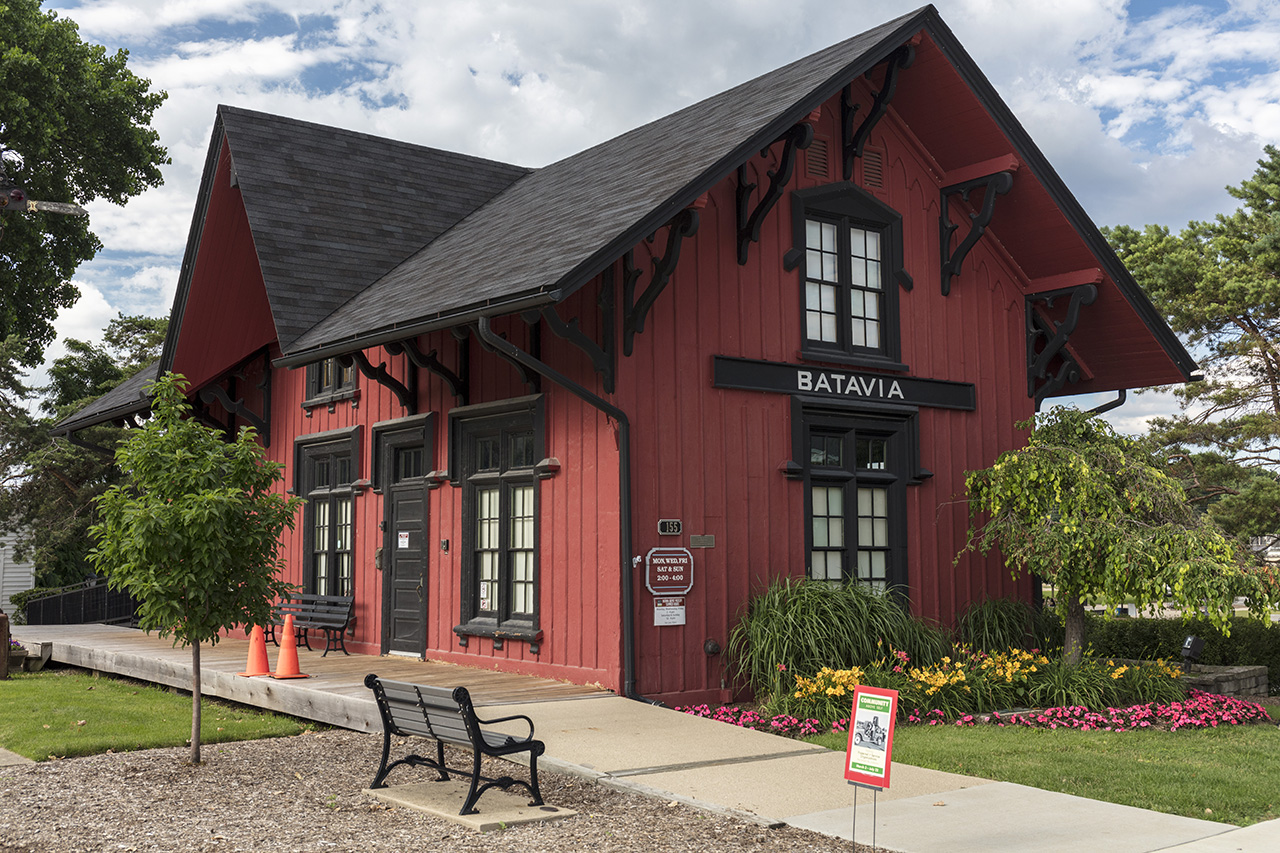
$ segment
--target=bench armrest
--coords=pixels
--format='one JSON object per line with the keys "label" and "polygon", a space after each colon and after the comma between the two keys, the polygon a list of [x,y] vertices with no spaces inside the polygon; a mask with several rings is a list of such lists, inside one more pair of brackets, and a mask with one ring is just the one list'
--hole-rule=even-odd
{"label": "bench armrest", "polygon": [[529,731],[526,739],[532,739],[534,731],[534,726],[532,721],[527,715],[514,715],[510,716],[490,719],[482,719],[477,716],[475,720],[482,725],[488,725],[516,720],[522,720],[528,724]]}

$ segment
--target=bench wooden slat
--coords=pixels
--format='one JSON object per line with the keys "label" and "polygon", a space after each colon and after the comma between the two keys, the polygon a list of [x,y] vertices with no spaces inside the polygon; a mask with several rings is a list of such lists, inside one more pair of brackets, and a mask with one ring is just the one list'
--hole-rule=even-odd
{"label": "bench wooden slat", "polygon": [[[462,687],[452,689],[381,679],[370,673],[364,683],[373,691],[384,726],[383,752],[380,766],[371,788],[383,787],[390,770],[402,764],[431,767],[447,780],[449,772],[465,772],[445,766],[444,743],[470,749],[473,757],[470,789],[460,814],[475,813],[474,805],[484,791],[496,786],[505,789],[514,784],[524,786],[533,798],[531,805],[542,805],[542,800],[537,779],[537,757],[545,751],[544,743],[533,738],[533,722],[522,714],[507,719],[522,719],[529,725],[529,734],[524,737],[483,729],[467,690]],[[498,779],[489,779],[480,775],[480,755],[506,758],[519,753],[529,753],[530,783],[504,776]],[[429,738],[437,741],[436,759],[411,754],[388,765],[392,735]]]}
{"label": "bench wooden slat", "polygon": [[293,623],[299,639],[310,649],[308,630],[319,630],[325,632],[326,644],[323,657],[336,648],[342,650],[344,654],[349,654],[345,647],[345,634],[355,622],[353,596],[332,596],[309,593],[296,593],[276,603],[273,609],[273,617],[268,628],[270,638],[274,641],[274,627],[283,625],[286,614],[293,616]]}

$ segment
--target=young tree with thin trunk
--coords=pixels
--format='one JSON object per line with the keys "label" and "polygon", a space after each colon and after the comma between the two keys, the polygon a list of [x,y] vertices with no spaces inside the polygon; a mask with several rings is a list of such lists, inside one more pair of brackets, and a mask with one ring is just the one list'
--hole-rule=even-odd
{"label": "young tree with thin trunk", "polygon": [[90,529],[97,542],[89,557],[112,588],[127,590],[139,603],[139,626],[191,647],[193,675],[192,763],[200,763],[201,643],[217,644],[222,630],[267,623],[274,600],[290,591],[289,585],[278,579],[280,534],[294,526],[301,499],[284,497],[276,488],[282,465],[266,460],[251,428],[243,427],[234,442],[225,442],[220,432],[192,420],[183,377],[167,373],[151,386],[152,416],[144,428],[132,431],[116,452],[116,462],[126,478],[97,499],[101,522]]}
{"label": "young tree with thin trunk", "polygon": [[1083,648],[1084,607],[1088,603],[1133,604],[1141,610],[1153,610],[1168,602],[1188,616],[1202,611],[1214,625],[1228,633],[1235,599],[1244,598],[1252,614],[1262,616],[1276,603],[1278,589],[1269,567],[1250,565],[1236,544],[1207,517],[1190,506],[1180,484],[1160,470],[1136,442],[1117,435],[1106,422],[1088,413],[1060,408],[1039,417],[1024,448],[1003,453],[991,467],[967,474],[971,519],[967,550],[1000,550],[1015,576],[1030,572],[1055,586],[1056,608],[1065,620],[1064,656],[1070,663],[1079,663]]}

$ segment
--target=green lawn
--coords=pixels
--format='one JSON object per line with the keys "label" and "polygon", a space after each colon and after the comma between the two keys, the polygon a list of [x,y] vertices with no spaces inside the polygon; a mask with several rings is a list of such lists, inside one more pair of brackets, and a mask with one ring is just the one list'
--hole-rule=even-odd
{"label": "green lawn", "polygon": [[[191,730],[191,698],[138,682],[94,677],[78,670],[48,670],[37,673],[18,674],[0,683],[0,747],[36,760],[161,747],[187,745]],[[316,727],[298,719],[208,698],[202,704],[202,744],[292,735]]]}
{"label": "green lawn", "polygon": [[[896,728],[893,759],[902,763],[1019,784],[1178,815],[1244,825],[1280,817],[1280,730],[1272,723],[1204,730],[1104,732],[1065,730],[1036,730],[980,726],[971,728],[914,726]],[[846,748],[847,734],[829,734],[807,739],[842,752]]]}

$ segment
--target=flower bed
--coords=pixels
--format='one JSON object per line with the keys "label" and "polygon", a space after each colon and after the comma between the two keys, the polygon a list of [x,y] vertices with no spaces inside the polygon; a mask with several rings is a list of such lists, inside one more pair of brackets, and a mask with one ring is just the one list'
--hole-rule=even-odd
{"label": "flower bed", "polygon": [[[950,719],[940,708],[926,711],[917,708],[903,714],[899,723],[921,725],[953,725],[965,728],[980,725],[1049,729],[1075,729],[1083,731],[1124,731],[1152,729],[1174,732],[1184,728],[1205,729],[1273,721],[1260,704],[1239,699],[1192,690],[1185,701],[1166,703],[1148,703],[1096,712],[1081,706],[1060,707],[1014,713],[964,714]],[[738,706],[722,706],[716,709],[703,705],[677,707],[675,710],[748,728],[794,737],[807,737],[828,731],[847,732],[849,717],[838,718],[828,727],[813,718],[801,719],[785,714],[770,716]]]}
{"label": "flower bed", "polygon": [[1016,649],[991,653],[960,648],[931,665],[915,665],[906,653],[891,649],[871,664],[843,669],[822,668],[812,678],[795,674],[793,689],[769,698],[767,705],[775,712],[830,721],[845,715],[854,688],[860,684],[897,690],[901,708],[939,709],[946,719],[1016,707],[1049,707],[1084,706],[1092,708],[1121,707],[1152,702],[1169,703],[1185,697],[1179,669],[1162,661],[1137,662],[1087,657],[1077,666],[1038,652]]}

